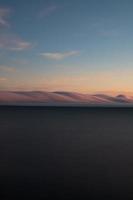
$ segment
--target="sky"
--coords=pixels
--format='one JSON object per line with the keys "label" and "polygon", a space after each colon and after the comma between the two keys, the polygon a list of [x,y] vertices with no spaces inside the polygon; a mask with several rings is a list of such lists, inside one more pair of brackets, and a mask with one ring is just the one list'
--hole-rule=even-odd
{"label": "sky", "polygon": [[39,90],[44,91],[72,91],[85,93],[106,92],[133,92],[133,18],[133,0],[28,0],[0,0],[0,90],[8,91],[12,91],[16,90],[23,91]]}

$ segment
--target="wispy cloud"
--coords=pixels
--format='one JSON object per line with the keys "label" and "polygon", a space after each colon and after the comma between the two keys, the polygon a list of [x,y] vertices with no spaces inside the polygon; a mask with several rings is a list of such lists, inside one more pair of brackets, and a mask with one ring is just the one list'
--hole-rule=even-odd
{"label": "wispy cloud", "polygon": [[7,80],[7,78],[5,77],[0,77],[0,82],[8,81]]}
{"label": "wispy cloud", "polygon": [[13,35],[0,35],[0,49],[4,49],[14,51],[22,51],[28,49],[32,47],[32,44],[29,42],[23,40],[17,36]]}
{"label": "wispy cloud", "polygon": [[118,27],[114,27],[112,24],[112,22],[108,19],[101,19],[101,20],[93,24],[92,29],[93,27],[93,31],[95,31],[99,36],[106,37],[115,37],[119,35]]}
{"label": "wispy cloud", "polygon": [[111,30],[104,29],[102,29],[98,31],[98,33],[100,36],[107,37],[113,37],[118,36],[118,34],[117,30],[111,29],[113,30],[109,29]]}
{"label": "wispy cloud", "polygon": [[[14,51],[20,51],[25,50],[31,48],[31,43],[22,39],[18,36],[11,32],[13,31],[10,30],[6,30],[6,32],[2,34],[1,32],[0,37],[0,49],[4,49]],[[9,8],[4,7],[0,7],[0,27],[9,27],[10,25],[8,19],[10,15],[11,11],[11,9]]]}
{"label": "wispy cloud", "polygon": [[43,9],[39,12],[39,18],[41,18],[49,16],[55,12],[59,7],[60,6],[55,5],[51,5],[49,6],[48,6]]}
{"label": "wispy cloud", "polygon": [[16,68],[14,67],[4,66],[6,65],[0,65],[0,71],[11,73],[12,73],[16,72]]}
{"label": "wispy cloud", "polygon": [[32,47],[31,43],[24,41],[20,40],[16,40],[16,42],[14,39],[13,44],[13,45],[9,47],[9,50],[18,51],[22,51],[28,49]]}
{"label": "wispy cloud", "polygon": [[55,52],[51,53],[52,52],[41,53],[40,55],[47,59],[54,60],[58,60],[56,61],[61,60],[62,60],[68,57],[72,56],[79,55],[79,51],[70,51],[68,52],[62,52],[64,53],[59,52]]}
{"label": "wispy cloud", "polygon": [[10,9],[6,8],[4,8],[0,7],[0,26],[7,27],[9,26],[8,18],[10,13]]}

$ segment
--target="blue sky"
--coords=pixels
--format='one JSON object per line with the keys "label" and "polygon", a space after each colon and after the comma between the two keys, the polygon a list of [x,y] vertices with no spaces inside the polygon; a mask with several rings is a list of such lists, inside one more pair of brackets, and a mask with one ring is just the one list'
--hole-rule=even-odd
{"label": "blue sky", "polygon": [[131,75],[133,72],[133,25],[132,21],[133,17],[133,0],[45,0],[32,0],[28,1],[8,0],[0,0],[0,90],[7,90],[67,90],[87,92],[104,91],[131,91],[133,82]]}

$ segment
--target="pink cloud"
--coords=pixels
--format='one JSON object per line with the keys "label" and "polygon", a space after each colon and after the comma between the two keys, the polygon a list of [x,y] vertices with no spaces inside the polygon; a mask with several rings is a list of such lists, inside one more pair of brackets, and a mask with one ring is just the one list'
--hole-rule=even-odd
{"label": "pink cloud", "polygon": [[32,105],[42,104],[43,103],[47,105],[47,103],[53,105],[56,103],[61,104],[65,103],[65,105],[70,105],[71,103],[74,105],[126,105],[133,105],[133,98],[132,96],[128,96],[122,95],[112,96],[104,94],[86,94],[74,92],[67,92],[69,91],[61,92],[54,92],[34,91],[0,91],[0,103],[21,103],[19,104],[28,103],[32,103]]}

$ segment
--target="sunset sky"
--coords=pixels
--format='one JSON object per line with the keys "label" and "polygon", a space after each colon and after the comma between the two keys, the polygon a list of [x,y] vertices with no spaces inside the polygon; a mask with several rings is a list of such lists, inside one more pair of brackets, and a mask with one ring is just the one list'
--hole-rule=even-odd
{"label": "sunset sky", "polygon": [[73,91],[85,93],[102,92],[133,92],[133,0],[0,0],[0,90],[12,91],[13,90],[26,90],[61,91]]}

